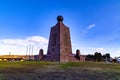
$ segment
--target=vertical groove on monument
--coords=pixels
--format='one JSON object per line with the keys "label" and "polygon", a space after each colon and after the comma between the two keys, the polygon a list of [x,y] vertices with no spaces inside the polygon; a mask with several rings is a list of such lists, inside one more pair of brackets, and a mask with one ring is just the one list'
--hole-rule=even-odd
{"label": "vertical groove on monument", "polygon": [[58,16],[57,19],[58,21],[56,25],[51,28],[50,37],[49,39],[48,52],[47,52],[49,60],[53,61],[68,62],[69,61],[69,57],[72,53],[71,43],[70,34],[69,28],[64,25],[62,21],[63,21],[63,17],[62,16]]}

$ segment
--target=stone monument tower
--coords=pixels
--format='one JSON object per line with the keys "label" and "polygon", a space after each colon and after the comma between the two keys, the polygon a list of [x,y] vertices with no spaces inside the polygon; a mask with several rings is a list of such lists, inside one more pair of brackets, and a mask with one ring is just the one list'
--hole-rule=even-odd
{"label": "stone monument tower", "polygon": [[63,18],[60,14],[57,18],[57,22],[58,21],[56,25],[51,28],[51,30],[49,40],[48,48],[47,55],[49,58],[49,60],[54,61],[67,62],[71,59],[69,57],[72,53],[71,43],[70,32],[68,27],[64,25],[63,20]]}

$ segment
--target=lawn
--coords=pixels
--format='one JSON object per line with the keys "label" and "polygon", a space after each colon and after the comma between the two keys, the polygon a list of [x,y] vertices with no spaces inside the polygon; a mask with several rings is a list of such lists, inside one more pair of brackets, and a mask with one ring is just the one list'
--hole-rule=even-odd
{"label": "lawn", "polygon": [[59,64],[58,62],[43,62],[30,61],[26,62],[0,62],[0,80],[120,80],[120,64],[118,63],[112,63],[96,62],[81,62],[71,63],[73,62],[67,63],[63,63]]}

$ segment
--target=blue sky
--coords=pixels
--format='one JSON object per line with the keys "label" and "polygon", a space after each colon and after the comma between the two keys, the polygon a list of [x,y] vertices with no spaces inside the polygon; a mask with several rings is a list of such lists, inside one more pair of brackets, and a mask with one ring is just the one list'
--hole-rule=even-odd
{"label": "blue sky", "polygon": [[[7,54],[10,52],[14,54],[25,54],[26,46],[32,45],[34,48],[34,54],[38,53],[39,48],[44,48],[46,52],[47,48],[47,43],[49,38],[50,28],[56,24],[57,22],[56,17],[61,14],[64,18],[64,24],[70,28],[71,38],[73,48],[73,52],[74,54],[76,49],[80,49],[81,50],[81,54],[93,54],[97,51],[103,53],[101,54],[110,53],[112,57],[119,56],[120,56],[120,27],[120,0],[0,0],[0,49],[0,55]],[[21,44],[24,43],[26,44]],[[22,51],[24,52],[19,52]]]}

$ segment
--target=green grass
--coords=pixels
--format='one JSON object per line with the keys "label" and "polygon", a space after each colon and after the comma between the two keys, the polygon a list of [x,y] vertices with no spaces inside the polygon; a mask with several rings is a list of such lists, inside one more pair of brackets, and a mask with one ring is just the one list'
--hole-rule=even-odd
{"label": "green grass", "polygon": [[4,80],[3,74],[0,73],[0,80]]}
{"label": "green grass", "polygon": [[0,62],[0,80],[57,80],[55,79],[60,80],[120,80],[120,64],[118,63],[112,63],[96,62],[73,62],[63,63],[59,64],[58,62],[44,62],[29,61],[25,62]]}
{"label": "green grass", "polygon": [[100,69],[105,68],[115,70],[116,70],[120,71],[120,64],[118,63],[111,63],[97,62],[70,62],[66,63],[62,63],[60,66],[63,68],[76,67],[86,67],[84,68],[89,67],[87,68],[91,67],[96,68],[94,67],[102,68]]}

